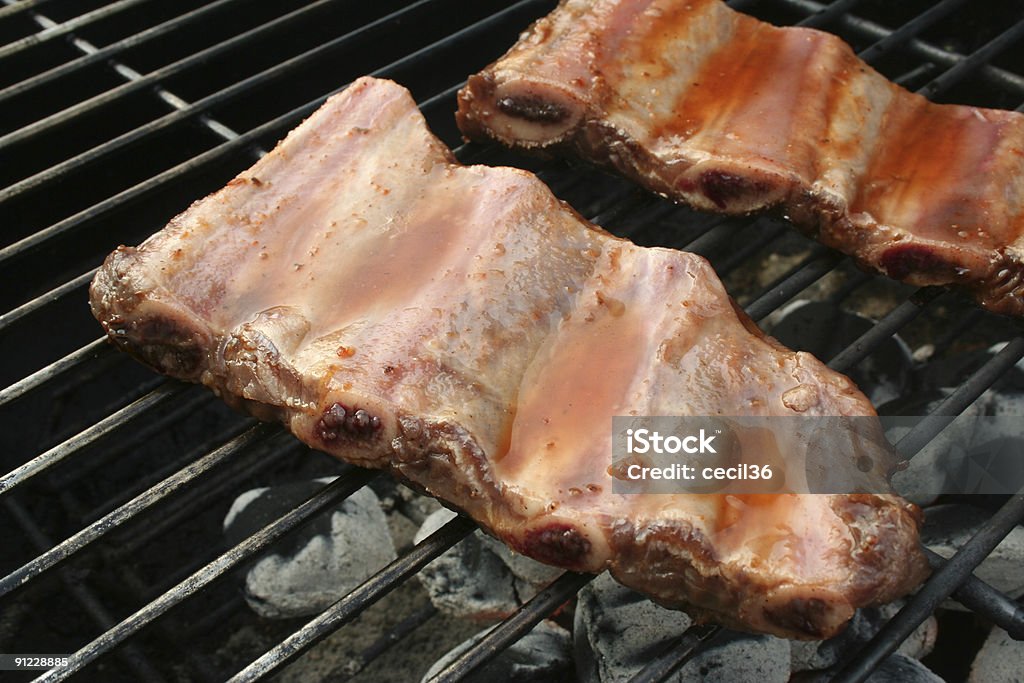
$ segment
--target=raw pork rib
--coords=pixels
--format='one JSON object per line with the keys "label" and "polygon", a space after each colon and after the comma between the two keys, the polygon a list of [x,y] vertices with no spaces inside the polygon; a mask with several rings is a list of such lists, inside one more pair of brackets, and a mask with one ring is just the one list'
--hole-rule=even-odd
{"label": "raw pork rib", "polygon": [[495,139],[510,146],[570,153],[616,169],[652,190],[699,208],[736,214],[777,206],[796,226],[823,243],[854,257],[862,266],[915,285],[957,285],[968,289],[985,308],[1008,315],[1024,316],[1024,116],[1015,112],[934,104],[891,83],[864,63],[838,37],[805,28],[778,28],[733,11],[718,0],[564,0],[552,14],[534,24],[505,56],[471,79],[460,95],[459,126],[469,139]]}
{"label": "raw pork rib", "polygon": [[[610,485],[612,415],[871,415],[871,405],[849,381],[808,355],[783,349],[737,312],[711,268],[701,257],[672,250],[640,248],[593,227],[560,202],[532,175],[512,168],[462,167],[429,131],[408,92],[391,82],[363,78],[329,101],[265,157],[218,192],[194,204],[137,248],[121,247],[109,256],[90,289],[93,310],[114,342],[164,374],[207,385],[227,401],[267,420],[280,420],[305,443],[357,465],[384,469],[466,513],[516,550],[547,563],[591,573],[609,569],[620,581],[657,599],[743,628],[802,637],[827,637],[838,631],[857,606],[893,599],[913,588],[927,570],[917,542],[917,509],[892,495],[753,495],[614,494]],[[838,453],[837,468],[852,467],[855,447]]]}

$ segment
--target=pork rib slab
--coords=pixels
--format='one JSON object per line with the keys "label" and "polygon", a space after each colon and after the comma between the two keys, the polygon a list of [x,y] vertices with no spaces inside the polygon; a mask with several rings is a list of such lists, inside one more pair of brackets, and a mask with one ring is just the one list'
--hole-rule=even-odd
{"label": "pork rib slab", "polygon": [[774,26],[736,12],[718,0],[564,0],[555,11],[532,26],[502,58],[471,79],[460,94],[459,127],[469,139],[492,139],[522,149],[547,149],[611,166],[651,190],[698,208],[734,214],[778,207],[797,227],[827,245],[852,256],[863,267],[915,285],[955,285],[967,289],[987,309],[1014,316],[1024,315],[1024,116],[1016,112],[932,103],[895,85],[858,59],[842,39],[816,30]]}
{"label": "pork rib slab", "polygon": [[[531,174],[510,168],[462,167],[429,131],[408,92],[391,82],[363,78],[325,104],[265,157],[218,192],[197,202],[137,248],[121,247],[109,256],[90,288],[93,311],[114,343],[165,374],[205,384],[227,401],[264,419],[281,421],[303,442],[357,465],[384,469],[468,514],[514,549],[548,563],[591,573],[609,569],[618,579],[658,600],[744,628],[799,637],[826,637],[838,632],[857,606],[889,600],[913,588],[927,569],[918,547],[916,509],[893,495],[720,495],[614,494],[610,472],[611,415],[874,415],[869,402],[850,382],[809,355],[783,349],[737,312],[708,263],[691,253],[637,247],[585,222]],[[853,467],[853,450],[839,454],[839,467]]]}

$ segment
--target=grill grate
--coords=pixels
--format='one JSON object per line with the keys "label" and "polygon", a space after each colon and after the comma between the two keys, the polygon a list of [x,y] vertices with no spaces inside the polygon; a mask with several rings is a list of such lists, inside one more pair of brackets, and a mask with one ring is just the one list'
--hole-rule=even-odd
{"label": "grill grate", "polygon": [[[156,379],[106,346],[81,304],[97,263],[119,242],[137,243],[195,197],[218,188],[349,80],[365,72],[395,78],[412,89],[433,130],[451,144],[459,138],[450,117],[464,75],[493,60],[529,21],[551,10],[554,0],[458,2],[454,0],[380,1],[356,9],[336,0],[255,3],[248,0],[202,2],[2,0],[0,62],[0,204],[8,218],[0,252],[0,352],[17,361],[0,370],[0,405],[7,443],[0,470],[0,526],[18,530],[0,562],[0,609],[23,614],[34,601],[53,611],[68,610],[77,650],[69,667],[42,677],[57,681],[78,671],[124,680],[221,679],[248,681],[266,677],[354,618],[474,529],[458,518],[410,550],[308,624],[273,633],[264,656],[225,664],[189,644],[245,610],[237,596],[214,583],[376,476],[308,452],[280,429],[231,415],[199,388]],[[1024,356],[1024,341],[1018,323],[979,313],[939,289],[910,290],[852,271],[849,259],[795,237],[774,218],[743,219],[699,216],[588,170],[527,161],[496,149],[462,145],[455,151],[460,160],[524,166],[540,171],[555,191],[597,222],[639,242],[685,248],[709,257],[727,284],[753,267],[760,253],[802,245],[794,266],[765,287],[735,289],[750,316],[760,321],[825,276],[846,277],[834,303],[875,287],[897,292],[900,301],[828,362],[836,370],[849,371],[898,332],[910,334],[919,323],[938,352],[960,344],[978,328],[1006,346],[982,365],[897,445],[906,456],[915,454]],[[1000,18],[975,31],[964,0],[902,3],[897,10],[870,0],[738,0],[729,4],[777,23],[799,23],[838,32],[889,77],[934,99],[1024,110],[1024,74],[1012,68],[1024,54],[1024,9],[1019,1],[992,2],[985,12]],[[949,595],[1017,638],[1024,637],[1024,610],[970,573],[1024,516],[1024,493],[1005,500],[983,529],[949,562],[933,555],[933,578],[833,680],[862,681]],[[305,466],[340,478],[235,547],[187,553],[176,569],[146,572],[140,554],[180,542],[183,527],[220,525],[206,508],[269,472],[286,477]],[[440,673],[438,680],[457,680],[489,660],[576,594],[590,577],[566,573]],[[716,637],[717,626],[696,626],[646,667],[635,680],[662,681]],[[435,612],[423,608],[397,624],[391,642],[430,622]],[[136,464],[128,481],[105,482],[107,468],[123,458]],[[367,666],[388,648],[384,640],[367,649],[360,666]],[[198,616],[176,617],[198,599],[214,605]],[[978,39],[968,43],[958,22],[967,22]]]}

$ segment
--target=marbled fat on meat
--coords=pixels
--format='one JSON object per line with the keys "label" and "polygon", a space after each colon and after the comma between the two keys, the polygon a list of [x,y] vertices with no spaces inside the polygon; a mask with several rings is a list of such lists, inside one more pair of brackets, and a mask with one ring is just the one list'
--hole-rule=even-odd
{"label": "marbled fat on meat", "polygon": [[555,11],[529,29],[506,55],[474,77],[460,93],[459,126],[469,139],[494,139],[510,146],[575,155],[614,168],[653,191],[702,209],[739,214],[778,206],[802,231],[855,258],[862,266],[915,285],[954,285],[968,289],[985,308],[1013,316],[1024,315],[1024,116],[1016,112],[932,103],[900,88],[859,60],[840,38],[812,29],[775,27],[731,10],[721,0],[564,0]]}
{"label": "marbled fat on meat", "polygon": [[[840,630],[857,606],[890,600],[912,589],[927,570],[918,545],[918,511],[894,495],[742,495],[614,494],[610,471],[612,415],[793,415],[787,400],[808,415],[874,415],[869,402],[850,382],[809,355],[783,349],[738,313],[709,265],[699,256],[671,250],[640,248],[587,223],[530,174],[513,168],[462,167],[429,131],[408,92],[393,83],[365,78],[330,100],[266,156],[220,191],[197,202],[137,248],[121,247],[109,256],[90,288],[93,311],[115,344],[163,373],[209,386],[227,402],[285,425],[302,441],[354,464],[383,469],[475,518],[490,533],[529,556],[570,569],[612,574],[656,600],[747,629],[803,637],[827,637]],[[855,449],[846,449],[836,467],[854,468]]]}

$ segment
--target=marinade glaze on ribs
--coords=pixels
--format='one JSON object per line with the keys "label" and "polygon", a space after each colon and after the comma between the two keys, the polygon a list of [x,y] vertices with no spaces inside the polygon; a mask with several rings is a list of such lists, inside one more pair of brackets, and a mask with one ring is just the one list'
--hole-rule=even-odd
{"label": "marinade glaze on ribs", "polygon": [[615,169],[656,192],[698,208],[736,214],[777,206],[800,230],[851,256],[862,266],[915,285],[957,285],[970,290],[981,305],[999,313],[1024,316],[1024,116],[1013,112],[933,103],[900,88],[859,60],[840,38],[807,28],[778,28],[733,11],[718,0],[564,0],[554,12],[534,24],[502,58],[471,79],[460,94],[458,124],[468,139],[494,139],[510,146],[576,155]]}
{"label": "marinade glaze on ribs", "polygon": [[[325,104],[271,152],[221,190],[197,202],[137,248],[121,247],[109,256],[90,288],[93,311],[114,343],[164,374],[207,385],[228,402],[265,419],[281,421],[303,442],[357,465],[384,469],[464,512],[516,550],[547,563],[591,573],[609,569],[620,581],[656,599],[739,627],[797,637],[827,637],[839,631],[857,606],[891,600],[913,588],[927,570],[917,542],[918,511],[894,495],[753,495],[614,494],[610,485],[612,415],[874,415],[869,402],[851,383],[810,356],[780,347],[737,312],[710,266],[698,256],[672,250],[641,248],[607,234],[558,201],[536,177],[517,169],[461,166],[431,133],[406,90],[390,82],[363,78]],[[857,448],[836,441],[836,468],[852,468]]]}

